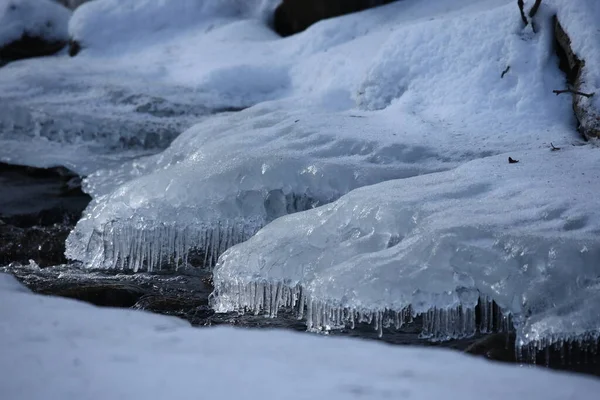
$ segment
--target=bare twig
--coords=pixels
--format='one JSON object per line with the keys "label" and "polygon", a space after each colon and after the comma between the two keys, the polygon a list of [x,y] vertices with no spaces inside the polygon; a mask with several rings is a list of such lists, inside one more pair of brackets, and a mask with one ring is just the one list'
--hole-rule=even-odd
{"label": "bare twig", "polygon": [[541,4],[542,0],[536,0],[533,7],[530,9],[529,16],[531,18],[533,18],[536,14]]}
{"label": "bare twig", "polygon": [[561,149],[562,148],[556,147],[554,146],[552,142],[550,143],[551,147],[551,151],[557,151]]}
{"label": "bare twig", "polygon": [[516,160],[511,157],[508,157],[508,160],[509,164],[519,163],[519,160]]}
{"label": "bare twig", "polygon": [[594,93],[586,93],[575,90],[568,88],[570,89],[558,90],[553,90],[553,94],[554,92],[557,96],[558,95],[565,93],[569,93],[589,98],[593,97],[596,94]]}
{"label": "bare twig", "polygon": [[522,20],[525,26],[529,25],[528,24],[528,20],[525,13],[524,8],[524,1],[522,0],[518,0],[518,4]]}
{"label": "bare twig", "polygon": [[505,78],[503,77],[509,72],[510,68],[510,66],[507,66],[505,70],[502,72],[501,77],[501,78]]}

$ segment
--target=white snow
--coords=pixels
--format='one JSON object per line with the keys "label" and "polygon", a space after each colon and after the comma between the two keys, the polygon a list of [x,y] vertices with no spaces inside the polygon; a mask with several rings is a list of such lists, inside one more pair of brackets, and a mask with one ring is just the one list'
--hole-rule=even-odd
{"label": "white snow", "polygon": [[124,43],[130,43],[130,49],[155,44],[160,41],[191,29],[197,30],[201,27],[211,30],[217,24],[223,24],[223,20],[233,21],[242,18],[266,18],[268,12],[273,10],[276,0],[179,0],[174,2],[167,0],[101,0],[87,3],[78,9],[69,23],[70,36],[84,47],[96,50],[117,46]]}
{"label": "white snow", "polygon": [[540,400],[595,399],[600,388],[600,383],[593,378],[513,365],[497,364],[448,350],[390,346],[366,341],[323,337],[282,331],[253,331],[230,328],[191,328],[184,320],[137,311],[101,308],[70,300],[31,294],[24,290],[9,276],[0,273],[0,372],[0,391],[4,400],[64,399],[190,399],[194,398],[305,399],[317,396],[333,400],[366,397],[370,399],[399,398],[424,400],[446,398],[504,400],[508,398]]}
{"label": "white snow", "polygon": [[[228,246],[244,240],[275,217],[334,200],[354,188],[387,180],[451,169],[466,161],[515,150],[567,144],[577,138],[568,97],[555,97],[551,90],[564,84],[552,49],[551,17],[544,9],[541,32],[535,36],[522,29],[513,3],[499,0],[480,2],[457,0],[438,7],[421,2],[409,0],[354,15],[320,22],[303,33],[284,40],[251,40],[240,51],[240,42],[231,38],[208,51],[216,58],[194,62],[195,74],[190,79],[217,91],[222,99],[234,92],[240,100],[248,94],[259,104],[233,116],[213,117],[188,130],[160,155],[95,173],[86,181],[86,189],[97,197],[69,239],[67,255],[94,267],[157,268],[163,264],[184,262],[192,247],[205,252],[209,264]],[[290,203],[292,198],[309,198],[298,206]],[[511,72],[502,79],[501,72],[510,64]],[[213,37],[213,31],[201,36],[202,40]],[[173,68],[187,77],[192,73]],[[273,100],[264,103],[266,92]]]}
{"label": "white snow", "polygon": [[71,13],[68,9],[50,0],[0,0],[0,48],[19,39],[24,35],[41,38],[50,41],[67,41],[69,37],[68,32],[68,23]]}

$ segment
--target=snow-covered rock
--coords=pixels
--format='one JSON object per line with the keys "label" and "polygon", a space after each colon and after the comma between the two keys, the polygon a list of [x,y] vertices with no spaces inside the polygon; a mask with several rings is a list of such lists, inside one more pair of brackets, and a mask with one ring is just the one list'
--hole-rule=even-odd
{"label": "snow-covered rock", "polygon": [[73,40],[79,43],[82,48],[103,49],[118,47],[118,45],[127,45],[128,50],[154,44],[186,30],[202,28],[210,30],[226,21],[232,21],[244,18],[265,18],[277,0],[180,0],[175,2],[166,0],[96,0],[77,9],[69,25],[69,31]]}
{"label": "snow-covered rock", "polygon": [[52,0],[0,0],[0,63],[25,58],[50,55],[55,53],[65,46],[68,40],[68,22],[72,12]]}
{"label": "snow-covered rock", "polygon": [[401,397],[425,400],[436,400],[449,396],[469,400],[487,399],[504,400],[508,398],[540,400],[596,399],[600,384],[597,379],[533,368],[497,364],[449,350],[390,346],[366,341],[323,337],[284,331],[255,331],[230,328],[192,328],[183,320],[136,311],[94,307],[80,302],[28,293],[10,277],[0,274],[0,355],[0,390],[5,400],[80,399],[99,400],[109,398],[182,399],[203,397],[229,399],[239,398],[256,399],[286,398],[292,400],[320,396],[333,400],[365,396],[371,399]]}

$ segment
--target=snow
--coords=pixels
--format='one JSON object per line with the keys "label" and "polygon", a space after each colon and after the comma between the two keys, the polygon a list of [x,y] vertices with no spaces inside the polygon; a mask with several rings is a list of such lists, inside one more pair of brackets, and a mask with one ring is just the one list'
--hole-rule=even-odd
{"label": "snow", "polygon": [[21,289],[12,277],[0,273],[0,354],[0,388],[4,399],[80,399],[133,398],[154,399],[175,398],[182,399],[199,397],[266,399],[275,396],[296,399],[314,398],[315,394],[333,400],[367,396],[372,399],[395,397],[425,400],[450,396],[467,400],[485,397],[491,399],[591,399],[596,397],[600,384],[596,379],[539,369],[493,363],[449,350],[390,346],[366,341],[325,337],[284,331],[254,331],[229,328],[191,328],[185,321],[138,311],[95,307],[72,300],[36,295]]}
{"label": "snow", "polygon": [[41,38],[50,41],[67,41],[69,37],[68,32],[68,23],[71,13],[68,9],[51,0],[0,0],[0,48],[14,41],[18,40],[24,35]]}
{"label": "snow", "polygon": [[[241,52],[239,42],[231,37],[217,48],[206,46],[215,58],[195,61],[193,80],[204,89],[216,90],[221,98],[243,99],[249,96],[258,104],[235,115],[212,117],[184,132],[162,154],[94,173],[86,180],[86,190],[96,197],[68,241],[67,255],[92,267],[147,269],[187,262],[190,251],[202,251],[209,266],[224,249],[246,239],[276,217],[329,202],[358,187],[388,180],[452,169],[466,161],[516,150],[566,144],[575,139],[572,113],[568,98],[554,96],[551,90],[564,84],[552,51],[551,17],[546,13],[542,31],[534,36],[522,30],[512,2],[502,1],[477,2],[456,0],[440,8],[416,1],[406,1],[358,14],[320,22],[301,34],[282,40],[251,39]],[[509,64],[512,72],[501,79],[501,73]],[[212,39],[216,29],[199,37]]]}
{"label": "snow", "polygon": [[277,2],[270,0],[179,0],[175,2],[164,0],[101,0],[87,3],[77,10],[70,22],[69,29],[72,38],[77,41],[85,48],[90,48],[97,50],[129,42],[132,46],[137,47],[154,44],[164,38],[179,34],[184,30],[192,28],[195,30],[203,26],[209,29],[219,20],[231,20],[242,17],[266,18],[268,12],[272,11]]}

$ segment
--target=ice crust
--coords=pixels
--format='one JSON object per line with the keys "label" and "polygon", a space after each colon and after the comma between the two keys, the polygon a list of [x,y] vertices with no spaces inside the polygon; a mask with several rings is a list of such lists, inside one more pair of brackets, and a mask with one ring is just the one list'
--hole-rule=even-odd
{"label": "ice crust", "polygon": [[511,314],[521,345],[544,340],[549,342],[600,333],[600,321],[597,310],[600,245],[600,219],[594,194],[600,190],[597,149],[584,147],[557,151],[543,150],[515,153],[519,164],[509,164],[504,155],[466,163],[455,170],[384,183],[355,190],[332,204],[278,219],[247,241],[228,250],[221,258],[215,270],[215,308],[219,311],[248,310],[271,313],[287,303],[272,296],[253,295],[246,287],[258,283],[272,288],[301,286],[304,299],[298,308],[308,307],[307,325],[320,329],[330,324],[323,314],[328,315],[332,325],[347,322],[336,317],[340,311],[366,313],[401,312],[409,307],[414,315],[440,310],[457,316],[442,316],[433,329],[449,337],[465,335],[451,324],[449,329],[439,329],[445,318],[453,318],[461,327],[481,295],[496,302],[507,316]]}
{"label": "ice crust", "polygon": [[66,42],[69,38],[68,31],[68,24],[71,13],[68,9],[50,0],[0,0],[0,48],[19,39],[24,35],[41,38],[50,41],[62,41]]}
{"label": "ice crust", "polygon": [[[229,90],[229,70],[233,64],[241,79],[247,71],[238,65],[251,65],[257,53],[263,57],[261,69],[269,58],[272,81],[286,75],[284,92],[235,115],[212,116],[180,135],[164,153],[91,174],[84,186],[95,198],[67,242],[67,255],[92,267],[145,269],[184,263],[191,250],[204,254],[204,260],[213,260],[228,246],[242,241],[276,217],[332,201],[353,189],[370,184],[450,169],[470,160],[514,150],[566,143],[575,139],[569,99],[552,95],[551,90],[564,83],[552,51],[551,15],[545,13],[540,25],[544,28],[537,36],[520,30],[518,15],[507,1],[476,2],[463,0],[430,5],[408,0],[355,15],[324,21],[286,40],[262,40],[249,43],[256,54],[239,53],[235,64],[221,53],[213,53],[223,65],[207,76],[228,74],[226,79],[212,80],[221,91]],[[384,110],[369,111],[376,98],[392,99]],[[400,94],[383,92],[396,89],[389,82],[410,82]],[[470,50],[457,57],[453,40]],[[509,63],[513,76],[499,77]],[[262,82],[263,78],[249,74],[248,81]],[[221,46],[238,46],[231,38]],[[475,35],[477,28],[485,27],[483,34]],[[419,32],[437,32],[424,38]],[[401,49],[414,50],[411,58]],[[304,199],[299,207],[293,204],[298,199]]]}

